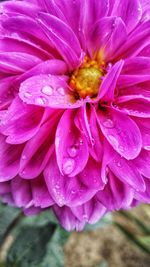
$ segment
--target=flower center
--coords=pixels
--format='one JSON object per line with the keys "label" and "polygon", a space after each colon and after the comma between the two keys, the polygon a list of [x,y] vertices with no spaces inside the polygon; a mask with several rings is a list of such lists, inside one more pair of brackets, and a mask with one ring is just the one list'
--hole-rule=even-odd
{"label": "flower center", "polygon": [[101,79],[100,79],[103,75],[103,64],[98,62],[97,60],[91,60],[87,57],[85,57],[83,63],[78,69],[74,71],[70,79],[70,87],[74,90],[77,95],[78,98],[85,98],[88,96],[92,98],[96,97],[98,93],[101,82]]}

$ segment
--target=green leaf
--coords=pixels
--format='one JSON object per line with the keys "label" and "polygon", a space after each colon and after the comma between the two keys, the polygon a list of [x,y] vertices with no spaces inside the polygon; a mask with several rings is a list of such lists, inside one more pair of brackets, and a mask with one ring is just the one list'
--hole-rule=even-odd
{"label": "green leaf", "polygon": [[44,260],[43,263],[38,266],[39,267],[51,267],[64,267],[64,250],[63,252],[64,245],[70,234],[71,233],[66,232],[65,230],[58,226],[51,240],[48,245],[47,250],[47,255]]}
{"label": "green leaf", "polygon": [[12,207],[10,207],[1,203],[0,204],[0,245],[2,245],[2,243],[6,235],[17,221],[18,220],[20,216],[20,212],[19,210]]}
{"label": "green leaf", "polygon": [[104,261],[98,266],[96,267],[109,267],[107,262],[105,261]]}
{"label": "green leaf", "polygon": [[47,249],[47,245],[55,229],[55,226],[51,224],[49,224],[39,227],[22,227],[20,232],[16,238],[15,242],[12,245],[9,251],[7,256],[6,267],[27,267],[31,266],[33,267],[37,267],[39,263],[41,263],[45,256]]}
{"label": "green leaf", "polygon": [[95,224],[92,225],[90,224],[87,225],[84,230],[87,231],[91,231],[97,229],[102,228],[108,225],[112,224],[112,217],[110,212],[109,214],[108,214],[105,216]]}

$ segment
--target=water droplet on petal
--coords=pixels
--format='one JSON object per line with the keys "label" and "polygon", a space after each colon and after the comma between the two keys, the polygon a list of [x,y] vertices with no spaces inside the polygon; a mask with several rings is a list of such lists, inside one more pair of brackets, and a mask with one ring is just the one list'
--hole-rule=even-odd
{"label": "water droplet on petal", "polygon": [[79,149],[75,146],[70,146],[72,147],[69,147],[67,151],[70,157],[72,157],[72,158],[77,156],[78,150]]}
{"label": "water droplet on petal", "polygon": [[108,119],[103,122],[104,127],[109,128],[114,128],[114,122],[110,119]]}
{"label": "water droplet on petal", "polygon": [[119,144],[118,141],[115,136],[111,135],[108,135],[108,138],[113,145],[114,145],[117,149]]}
{"label": "water droplet on petal", "polygon": [[75,194],[76,192],[76,190],[72,189],[71,192],[71,194]]}
{"label": "water droplet on petal", "polygon": [[26,155],[22,155],[22,160],[26,160],[27,158],[27,156]]}
{"label": "water droplet on petal", "polygon": [[24,93],[25,98],[29,98],[33,95],[31,93],[27,92]]}
{"label": "water droplet on petal", "polygon": [[47,85],[45,85],[41,90],[43,94],[44,94],[49,96],[53,94],[53,88],[51,86]]}
{"label": "water droplet on petal", "polygon": [[63,87],[59,87],[57,90],[58,93],[63,96],[65,95],[65,91]]}
{"label": "water droplet on petal", "polygon": [[37,97],[39,98],[36,98],[36,104],[40,105],[44,105],[45,103],[45,98],[41,97]]}
{"label": "water droplet on petal", "polygon": [[125,150],[123,146],[119,145],[119,147],[118,147],[120,152],[124,152]]}
{"label": "water droplet on petal", "polygon": [[65,175],[72,173],[72,172],[74,169],[75,165],[75,161],[71,158],[65,158],[63,164],[63,168],[64,174],[67,174]]}

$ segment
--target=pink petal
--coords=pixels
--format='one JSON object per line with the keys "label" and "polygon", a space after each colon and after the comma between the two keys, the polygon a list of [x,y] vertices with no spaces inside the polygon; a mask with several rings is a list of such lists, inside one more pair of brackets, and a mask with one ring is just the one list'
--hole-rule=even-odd
{"label": "pink petal", "polygon": [[97,115],[98,113],[98,121],[100,125],[102,131],[107,140],[118,153],[127,159],[133,159],[137,157],[141,150],[142,144],[141,136],[140,131],[135,122],[126,115],[122,113],[110,109],[110,110],[103,112],[99,110],[98,109]]}
{"label": "pink petal", "polygon": [[42,119],[44,111],[39,107],[28,105],[24,103],[17,97],[13,100],[13,101],[9,108],[7,112],[2,118],[0,128],[1,133],[2,133],[7,136],[6,142],[13,144],[17,144],[22,143],[28,140],[34,136],[37,132],[39,129]]}
{"label": "pink petal", "polygon": [[[20,176],[27,179],[31,179],[36,177],[42,172],[46,165],[54,149],[54,141],[55,135],[56,125],[58,121],[58,117],[60,116],[60,112],[56,115],[53,111],[49,120],[42,125],[37,133],[33,138],[28,141],[23,150],[20,165]],[[32,151],[31,149],[32,146]]]}
{"label": "pink petal", "polygon": [[41,60],[36,57],[35,56],[24,53],[18,52],[0,52],[0,65],[1,71],[5,73],[16,74],[21,73],[31,68],[37,64],[40,63]]}
{"label": "pink petal", "polygon": [[150,167],[149,169],[150,163],[150,151],[142,150],[142,151],[138,157],[134,160],[134,165],[135,163],[136,167],[142,175],[148,178],[150,178]]}
{"label": "pink petal", "polygon": [[124,183],[129,185],[138,191],[145,191],[145,185],[144,180],[142,176],[132,161],[127,160],[121,157],[120,155],[116,154],[116,156],[113,161],[109,163],[109,166],[111,170],[117,178],[124,182]]}
{"label": "pink petal", "polygon": [[87,142],[85,136],[75,127],[74,120],[75,113],[70,110],[66,110],[68,111],[65,111],[60,121],[59,122],[56,133],[55,143],[56,149],[57,162],[61,173],[64,174],[68,175],[71,177],[75,176],[83,170],[88,160],[89,154]]}
{"label": "pink petal", "polygon": [[131,95],[130,98],[125,96],[122,98],[118,98],[115,105],[115,109],[120,110],[120,111],[129,115],[141,118],[150,118],[150,99],[144,99],[142,95],[137,96],[134,100],[134,96]]}
{"label": "pink petal", "polygon": [[109,179],[107,184],[104,189],[98,192],[97,195],[96,195],[100,202],[109,210],[118,210],[122,208],[128,208],[130,205],[133,199],[134,193],[133,189],[128,185],[122,182],[109,171]]}
{"label": "pink petal", "polygon": [[56,203],[61,207],[65,205],[73,207],[76,206],[80,205],[84,203],[90,199],[95,195],[96,190],[93,188],[88,187],[82,183],[82,177],[78,176],[73,177],[69,177],[66,175],[62,175],[59,170],[57,164],[56,159],[54,154],[50,159],[48,164],[44,172],[45,181],[49,190],[50,194]]}
{"label": "pink petal", "polygon": [[119,1],[115,1],[115,4],[113,10],[112,15],[119,17],[121,17],[124,22],[125,22],[128,32],[131,32],[136,26],[139,22],[142,16],[142,8],[139,0],[123,0]]}
{"label": "pink petal", "polygon": [[[122,46],[122,44],[126,41],[127,37],[126,29],[124,24],[122,20],[120,18],[114,17],[104,17],[106,18],[99,19],[93,26],[90,32],[89,31],[88,45],[88,49],[92,57],[99,50],[103,52],[103,56],[106,61],[110,61],[111,58],[114,57],[115,51]],[[118,37],[119,34],[119,39]]]}
{"label": "pink petal", "polygon": [[4,182],[10,180],[15,177],[18,173],[19,169],[20,158],[23,148],[23,146],[21,145],[11,145],[6,143],[5,138],[3,135],[0,135],[0,142],[1,146],[0,153],[0,182]]}
{"label": "pink petal", "polygon": [[79,231],[83,230],[83,229],[85,225],[85,221],[82,221],[82,222],[77,219],[72,212],[70,208],[66,207],[67,206],[61,207],[61,208],[56,205],[55,205],[53,209],[56,216],[60,222],[63,227],[68,231],[72,231],[75,230]]}
{"label": "pink petal", "polygon": [[73,102],[72,100],[72,96],[73,98],[71,91],[68,90],[68,86],[66,82],[66,78],[62,76],[46,75],[42,74],[40,75],[34,76],[26,80],[21,84],[20,89],[19,95],[20,97],[25,103],[30,104],[46,107],[57,108],[76,108],[82,105],[82,101],[77,100],[79,101]]}
{"label": "pink petal", "polygon": [[17,176],[16,177],[12,179],[11,184],[12,197],[13,197],[15,204],[18,207],[23,207],[27,205],[31,200],[31,190],[29,182],[20,178],[21,177]]}
{"label": "pink petal", "polygon": [[65,23],[59,19],[54,16],[48,14],[40,13],[39,16],[38,22],[41,27],[50,39],[54,45],[71,69],[73,69],[77,67],[80,63],[81,59],[81,48],[78,40],[76,36],[70,27]]}
{"label": "pink petal", "polygon": [[106,209],[96,198],[92,198],[91,200],[84,204],[80,206],[71,208],[71,210],[76,217],[82,222],[83,220],[86,223],[93,224],[100,220],[102,216],[106,213]]}
{"label": "pink petal", "polygon": [[100,87],[99,97],[101,100],[102,101],[109,101],[114,99],[114,94],[116,87],[117,81],[121,72],[122,68],[124,64],[124,62],[125,61],[121,60],[114,65],[104,78]]}
{"label": "pink petal", "polygon": [[43,176],[37,178],[32,180],[31,183],[32,192],[33,200],[35,207],[36,207],[46,208],[51,206],[55,203],[54,202],[49,193],[45,183],[44,178]]}
{"label": "pink petal", "polygon": [[150,179],[146,179],[145,177],[144,181],[146,186],[146,190],[143,192],[135,192],[135,198],[141,202],[147,203],[150,204]]}

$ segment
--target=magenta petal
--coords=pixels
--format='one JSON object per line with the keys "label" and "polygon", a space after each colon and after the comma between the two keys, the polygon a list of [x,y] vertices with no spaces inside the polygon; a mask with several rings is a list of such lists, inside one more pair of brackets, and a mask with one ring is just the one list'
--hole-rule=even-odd
{"label": "magenta petal", "polygon": [[142,138],[142,142],[144,149],[149,150],[150,150],[150,119],[138,118],[134,118],[140,130]]}
{"label": "magenta petal", "polygon": [[16,206],[19,207],[23,207],[27,205],[31,200],[31,190],[29,182],[23,179],[22,179],[18,176],[16,176],[16,177],[12,179],[11,184],[11,189],[13,198]]}
{"label": "magenta petal", "polygon": [[121,17],[124,22],[125,22],[128,32],[131,32],[136,26],[139,22],[142,16],[142,9],[141,4],[139,0],[122,0],[120,1],[115,1],[114,7],[113,10],[112,15],[119,17]]}
{"label": "magenta petal", "polygon": [[53,209],[56,216],[60,222],[63,227],[68,231],[72,231],[75,230],[79,231],[83,230],[83,229],[85,225],[85,221],[79,221],[75,215],[73,213],[70,208],[66,207],[67,206],[61,207],[61,208],[55,205]]}
{"label": "magenta petal", "polygon": [[146,186],[146,190],[143,192],[135,192],[135,198],[141,202],[147,203],[150,204],[150,179],[146,179],[145,177],[144,181]]}
{"label": "magenta petal", "polygon": [[[127,37],[126,29],[124,24],[121,18],[113,17],[105,17],[96,21],[91,30],[89,33],[88,42],[88,49],[91,55],[92,56],[100,50],[103,54],[105,60],[109,62],[110,58],[114,57],[115,53],[115,52],[118,48],[122,47],[122,44],[126,41]],[[118,38],[118,34],[119,36],[121,38]]]}
{"label": "magenta petal", "polygon": [[141,174],[148,178],[150,178],[150,167],[149,169],[150,163],[150,151],[142,150],[142,151],[138,157],[134,160],[134,164],[135,164],[137,169],[138,169]]}
{"label": "magenta petal", "polygon": [[68,86],[66,82],[66,78],[62,76],[46,75],[42,74],[40,75],[34,76],[24,81],[21,85],[19,95],[20,97],[25,103],[30,104],[46,107],[57,108],[75,108],[80,106],[82,102],[83,101],[80,101],[72,102],[72,95],[70,91],[68,90]]}
{"label": "magenta petal", "polygon": [[76,175],[83,170],[88,160],[89,155],[88,146],[85,136],[75,127],[74,120],[75,112],[68,110],[69,111],[65,111],[60,121],[59,122],[56,133],[55,144],[57,160],[58,165],[61,173],[65,175],[70,175],[68,176],[72,177]]}
{"label": "magenta petal", "polygon": [[140,131],[135,122],[130,118],[122,113],[116,111],[110,110],[104,113],[99,110],[97,114],[98,114],[98,121],[100,125],[102,131],[107,140],[118,153],[127,159],[133,159],[137,157],[141,150],[142,144],[141,136]]}
{"label": "magenta petal", "polygon": [[115,109],[119,110],[128,115],[130,115],[141,118],[150,118],[150,99],[145,99],[140,95],[136,97],[136,99],[133,98],[135,97],[131,95],[130,98],[125,96],[122,98],[118,98],[116,102]]}
{"label": "magenta petal", "polygon": [[108,10],[109,6],[109,1],[107,0],[100,1],[94,0],[92,1],[88,0],[82,0],[82,2],[80,5],[80,17],[79,22],[80,36],[82,44],[83,47],[86,48],[86,42],[89,36],[89,30],[93,25],[96,21],[103,17],[107,15]]}
{"label": "magenta petal", "polygon": [[128,38],[126,42],[120,47],[116,53],[115,58],[127,58],[136,56],[146,47],[150,44],[150,21],[148,20],[141,24],[139,24],[140,26],[135,30],[133,32]]}
{"label": "magenta petal", "polygon": [[93,224],[100,220],[102,216],[106,213],[106,209],[96,198],[92,198],[91,200],[84,204],[83,205],[71,208],[71,210],[76,217],[82,222],[83,220],[86,223]]}
{"label": "magenta petal", "polygon": [[0,135],[0,182],[4,182],[10,180],[15,177],[18,173],[19,169],[20,158],[23,148],[23,146],[21,145],[11,145],[6,143],[5,138],[4,136]]}
{"label": "magenta petal", "polygon": [[11,192],[11,188],[9,180],[8,182],[1,182],[0,185],[0,195],[7,194]]}
{"label": "magenta petal", "polygon": [[37,177],[44,169],[54,149],[54,139],[56,127],[56,124],[58,120],[60,113],[56,114],[55,115],[52,111],[52,118],[50,119],[41,126],[39,130],[34,137],[27,142],[22,153],[22,155],[20,163],[20,176],[27,179],[31,179]]}
{"label": "magenta petal", "polygon": [[100,164],[96,162],[93,158],[90,157],[88,162],[83,171],[81,172],[80,176],[82,183],[86,185],[86,186],[92,188],[90,189],[95,189],[100,190],[104,188],[104,182],[102,181],[101,172],[101,168]]}
{"label": "magenta petal", "polygon": [[54,200],[60,207],[66,205],[72,207],[80,205],[91,199],[95,194],[97,190],[94,188],[90,188],[90,186],[87,187],[83,182],[82,184],[82,177],[78,176],[74,177],[69,177],[65,175],[62,175],[59,170],[57,165],[55,156],[54,153],[52,157],[51,157],[47,166],[44,173],[45,181],[47,185],[49,191],[51,195]]}
{"label": "magenta petal", "polygon": [[129,185],[135,189],[135,190],[142,191],[142,192],[145,191],[145,185],[144,180],[142,176],[139,172],[138,170],[132,161],[127,160],[123,158],[119,155],[116,155],[116,156],[113,161],[109,163],[109,166],[111,170],[117,178],[124,182],[124,183]]}
{"label": "magenta petal", "polygon": [[39,107],[28,105],[27,105],[21,101],[17,96],[13,101],[9,108],[7,112],[2,118],[0,128],[1,133],[2,133],[7,136],[6,142],[13,144],[17,144],[22,143],[28,140],[35,135],[39,128],[41,123],[43,114],[43,110]]}
{"label": "magenta petal", "polygon": [[100,134],[98,125],[97,121],[95,108],[92,105],[91,107],[91,111],[90,115],[89,124],[91,127],[90,127],[92,139],[91,146],[89,147],[89,151],[91,155],[96,161],[100,162],[102,158],[103,149],[100,137]]}
{"label": "magenta petal", "polygon": [[18,1],[14,2],[10,1],[7,1],[3,3],[3,12],[10,13],[14,15],[18,14],[22,14],[33,17],[34,18],[38,11],[39,13],[40,9],[38,6],[31,3],[28,4],[26,1],[22,2],[23,1]]}
{"label": "magenta petal", "polygon": [[103,101],[109,101],[114,99],[114,94],[116,87],[117,81],[119,77],[121,71],[124,64],[124,62],[122,59],[115,64],[104,78],[100,87],[99,98]]}
{"label": "magenta petal", "polygon": [[126,208],[129,207],[133,199],[134,195],[134,191],[129,185],[122,182],[110,172],[109,173],[109,179],[107,184],[103,190],[102,190],[97,193],[97,197],[102,204],[109,210],[118,210],[122,208]]}
{"label": "magenta petal", "polygon": [[60,75],[64,75],[67,74],[67,70],[68,71],[66,63],[64,61],[56,59],[50,59],[52,60],[47,60],[43,62],[40,63],[28,71],[22,74],[18,77],[17,78],[15,82],[18,83],[22,82],[27,79],[34,76],[44,74]]}
{"label": "magenta petal", "polygon": [[37,178],[32,180],[31,183],[32,192],[33,202],[36,208],[37,207],[46,208],[52,206],[54,203],[53,199],[51,198],[50,193],[49,193],[45,183],[44,178],[43,176]]}
{"label": "magenta petal", "polygon": [[0,64],[1,72],[13,74],[16,74],[21,73],[31,68],[37,64],[41,62],[41,60],[36,57],[35,56],[24,53],[16,52],[0,52]]}
{"label": "magenta petal", "polygon": [[55,46],[57,50],[58,50],[60,54],[65,60],[68,64],[71,69],[75,68],[76,67],[80,64],[81,58],[81,48],[78,40],[76,36],[70,27],[65,23],[59,19],[54,16],[42,13],[41,14],[40,12],[38,22],[39,20],[39,24]]}

